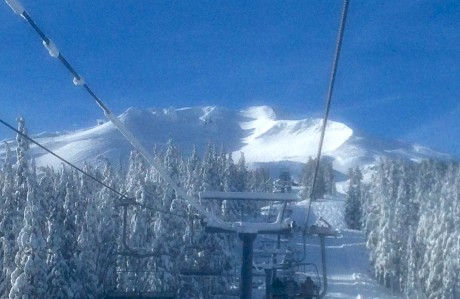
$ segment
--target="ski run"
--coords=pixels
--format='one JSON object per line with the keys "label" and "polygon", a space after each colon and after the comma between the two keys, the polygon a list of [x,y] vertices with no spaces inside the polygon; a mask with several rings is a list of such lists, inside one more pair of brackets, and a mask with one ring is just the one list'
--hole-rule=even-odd
{"label": "ski run", "polygon": [[[365,234],[361,231],[347,229],[344,220],[344,200],[338,198],[333,199],[325,199],[312,203],[312,211],[313,215],[312,220],[323,218],[335,228],[339,231],[336,238],[332,237],[326,238],[326,252],[328,279],[328,292],[324,298],[337,299],[377,299],[404,298],[396,294],[392,294],[389,290],[379,284],[373,277],[373,270],[369,263],[368,251],[366,248],[366,239]],[[320,264],[321,258],[318,237],[307,238],[307,261],[314,263],[320,268]],[[308,202],[304,201],[293,205],[293,214],[297,222],[302,220],[308,208]],[[299,249],[302,245],[299,240],[297,244]]]}

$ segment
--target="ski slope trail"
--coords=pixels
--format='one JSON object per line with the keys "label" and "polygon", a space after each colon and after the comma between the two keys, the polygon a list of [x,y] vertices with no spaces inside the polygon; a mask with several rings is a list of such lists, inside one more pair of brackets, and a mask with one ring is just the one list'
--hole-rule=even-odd
{"label": "ski slope trail", "polygon": [[[333,299],[374,299],[404,298],[399,294],[391,294],[391,291],[382,286],[373,278],[372,269],[369,263],[369,254],[365,244],[366,240],[363,232],[347,229],[344,220],[344,200],[330,199],[328,200],[321,200],[312,204],[312,211],[310,217],[310,223],[314,223],[321,218],[325,220],[335,228],[339,232],[336,238],[332,237],[326,238],[326,259],[328,283],[326,298]],[[321,273],[321,255],[319,238],[310,236],[307,240],[307,258],[306,262],[311,262],[316,264]],[[308,208],[308,201],[303,201],[292,207],[293,212],[292,216],[297,223],[302,223],[302,219],[306,216]],[[299,237],[297,240],[297,250],[300,250],[303,245]]]}
{"label": "ski slope trail", "polygon": [[382,299],[391,298],[403,298],[396,295],[392,295],[390,291],[378,284],[372,276],[372,271],[369,263],[368,252],[365,246],[365,237],[362,232],[347,230],[343,230],[337,238],[338,239],[330,238],[326,240],[327,267],[328,269],[328,291],[325,298],[354,298],[367,299],[378,298]]}

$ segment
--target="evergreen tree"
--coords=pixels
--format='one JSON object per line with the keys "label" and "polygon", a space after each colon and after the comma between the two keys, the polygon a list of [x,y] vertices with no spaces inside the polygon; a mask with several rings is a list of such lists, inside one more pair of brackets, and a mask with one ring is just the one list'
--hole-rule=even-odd
{"label": "evergreen tree", "polygon": [[[315,183],[313,182],[315,176],[316,160],[310,157],[305,165],[302,170],[301,177],[301,183],[303,187],[301,194],[302,198],[306,199],[310,199],[310,195],[312,200],[316,200],[320,198],[324,197],[325,194],[331,194],[335,193],[335,176],[332,167],[331,161],[321,160],[318,167],[318,171]],[[313,187],[313,183],[314,183],[314,189],[312,193]]]}
{"label": "evergreen tree", "polygon": [[[121,219],[118,211],[114,207],[118,199],[118,198],[113,192],[106,188],[103,188],[99,194],[97,204],[99,217],[98,218],[97,236],[98,246],[96,251],[97,259],[97,266],[98,279],[101,291],[108,291],[114,289],[116,286],[116,269],[114,252],[117,250],[117,237],[120,236],[120,227]],[[112,167],[107,163],[104,167],[102,175],[104,183],[114,189],[117,189],[115,178]]]}
{"label": "evergreen tree", "polygon": [[97,235],[97,222],[96,218],[97,216],[95,212],[97,211],[94,200],[90,199],[88,203],[88,208],[85,214],[84,220],[85,220],[77,240],[78,244],[79,252],[78,256],[79,260],[76,271],[77,277],[80,277],[82,288],[76,292],[75,297],[78,298],[99,298],[101,294],[100,286],[98,282],[97,269],[97,257],[96,253]]}
{"label": "evergreen tree", "polygon": [[204,158],[202,164],[202,191],[217,191],[220,189],[219,176],[219,170],[217,157],[214,145],[209,144]]}
{"label": "evergreen tree", "polygon": [[42,205],[42,200],[37,192],[35,182],[28,178],[27,183],[28,188],[26,205],[24,213],[24,223],[17,240],[18,241],[19,249],[15,259],[16,268],[11,275],[12,288],[9,294],[9,298],[46,298],[46,270],[47,269],[46,260],[45,223],[46,225],[45,212]]}
{"label": "evergreen tree", "polygon": [[[226,192],[236,192],[238,188],[238,170],[236,166],[233,161],[232,154],[230,153],[225,164],[224,178],[224,182],[223,191]],[[237,216],[239,215],[239,206],[237,202],[230,200],[224,200],[222,203],[222,214],[225,220],[230,221],[235,221]]]}
{"label": "evergreen tree", "polygon": [[[13,271],[17,268],[15,260],[19,247],[16,240],[23,225],[23,221],[24,209],[26,202],[28,190],[27,181],[30,173],[28,159],[28,155],[29,145],[27,139],[20,134],[17,134],[16,139],[17,144],[16,151],[16,162],[13,167],[9,164],[10,158],[10,152],[7,145],[5,169],[6,170],[5,179],[5,183],[2,190],[2,195],[4,203],[4,211],[0,226],[2,232],[3,258],[3,266],[2,283],[1,285],[4,290],[3,294],[9,293],[15,279],[12,278]],[[18,125],[18,131],[23,134],[27,134],[27,130],[24,118],[21,117],[17,119]]]}
{"label": "evergreen tree", "polygon": [[336,191],[336,184],[335,173],[333,167],[332,160],[330,159],[325,159],[323,164],[322,162],[323,173],[325,188],[325,194],[331,195],[331,196],[335,195]]}
{"label": "evergreen tree", "polygon": [[[16,171],[16,175],[15,179],[16,183],[16,189],[21,192],[19,200],[20,208],[24,208],[25,201],[25,197],[27,193],[27,188],[26,183],[28,175],[30,172],[28,160],[28,156],[29,144],[28,140],[20,134],[17,134],[16,138],[17,144],[16,153],[17,161],[15,167]],[[18,124],[18,131],[23,134],[27,135],[27,129],[25,123],[25,119],[20,116],[17,120]]]}
{"label": "evergreen tree", "polygon": [[192,196],[196,196],[200,190],[202,185],[202,181],[201,164],[200,157],[199,157],[195,146],[194,145],[191,155],[187,161],[186,165],[186,169],[185,190]]}
{"label": "evergreen tree", "polygon": [[243,152],[241,152],[240,155],[237,166],[237,174],[236,191],[242,192],[247,191],[247,186],[249,175],[249,173],[246,164],[245,157]]}
{"label": "evergreen tree", "polygon": [[[176,290],[179,286],[179,264],[180,256],[184,249],[185,229],[187,224],[184,219],[176,216],[169,216],[160,213],[154,225],[155,237],[153,247],[155,251],[159,253],[159,258],[156,259],[155,266],[155,271],[157,276],[154,282],[155,289],[161,291],[167,291]],[[178,184],[181,176],[180,169],[180,156],[174,144],[170,140],[165,154],[163,165],[170,177]],[[177,198],[174,190],[169,186],[164,186],[162,200],[162,210],[169,211],[178,214],[186,215],[185,206],[181,199]]]}
{"label": "evergreen tree", "polygon": [[[51,214],[48,221],[48,229],[47,246],[48,250],[47,255],[47,262],[48,272],[46,277],[47,281],[47,287],[46,294],[51,298],[72,298],[74,295],[72,288],[72,281],[71,270],[67,264],[68,260],[65,259],[69,252],[66,252],[65,243],[65,228],[62,223],[65,223],[65,212],[63,206],[63,201],[58,202],[56,201],[62,198],[57,197],[51,200]],[[41,190],[44,195],[51,196],[53,195],[53,183],[51,177],[45,176],[40,180]]]}
{"label": "evergreen tree", "polygon": [[0,232],[0,242],[1,246],[0,251],[1,255],[0,290],[0,294],[8,294],[11,287],[10,280],[11,274],[14,270],[14,258],[17,249],[16,240],[16,236],[20,229],[14,225],[19,223],[14,198],[14,185],[13,170],[10,161],[11,153],[8,145],[5,141],[5,160],[2,166],[2,183],[1,187]]}
{"label": "evergreen tree", "polygon": [[345,207],[345,221],[350,229],[360,230],[362,226],[362,198],[361,194],[362,176],[360,169],[357,167],[354,169],[349,169],[349,185]]}

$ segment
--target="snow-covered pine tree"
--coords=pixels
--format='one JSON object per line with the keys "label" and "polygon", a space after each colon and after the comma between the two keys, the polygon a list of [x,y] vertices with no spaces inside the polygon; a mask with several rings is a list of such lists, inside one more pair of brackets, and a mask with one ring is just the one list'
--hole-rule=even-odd
{"label": "snow-covered pine tree", "polygon": [[225,178],[226,174],[227,164],[227,154],[225,151],[223,144],[222,143],[220,152],[217,156],[217,164],[219,180],[219,190],[217,191],[224,191]]}
{"label": "snow-covered pine tree", "polygon": [[[26,198],[27,190],[27,178],[30,172],[28,159],[29,143],[27,139],[20,134],[17,134],[16,139],[17,144],[16,153],[16,158],[17,160],[15,166],[16,173],[15,180],[15,185],[17,192],[18,207],[21,211],[24,207]],[[25,124],[25,120],[22,116],[17,119],[18,125],[18,131],[24,134],[28,134],[27,129]]]}
{"label": "snow-covered pine tree", "polygon": [[349,186],[346,199],[345,206],[345,221],[347,224],[348,228],[358,230],[362,229],[362,198],[361,194],[362,182],[362,174],[358,166],[353,169],[349,169]]}
{"label": "snow-covered pine tree", "polygon": [[[420,243],[421,253],[420,260],[420,268],[418,272],[418,276],[422,282],[422,288],[425,295],[429,298],[441,298],[442,277],[441,279],[443,266],[442,263],[443,258],[442,253],[435,251],[442,247],[440,235],[441,233],[441,216],[439,212],[441,190],[447,169],[446,165],[434,161],[427,164],[425,170],[426,171],[423,183],[424,190],[421,201],[420,212],[420,218],[417,230],[417,239]],[[427,187],[425,183],[431,183]]]}
{"label": "snow-covered pine tree", "polygon": [[[172,140],[168,140],[168,143],[167,143],[165,155],[163,159],[163,166],[171,178],[171,179],[177,183],[181,182],[180,181],[181,175],[180,169],[181,171],[180,154],[177,148],[174,144]],[[165,203],[167,207],[168,205],[169,207],[170,203]]]}
{"label": "snow-covered pine tree", "polygon": [[[225,164],[224,178],[224,182],[223,191],[226,192],[236,192],[238,188],[238,171],[236,166],[233,161],[232,154],[230,153]],[[235,221],[236,217],[240,215],[239,206],[237,202],[229,200],[224,200],[222,203],[222,215],[226,221]]]}
{"label": "snow-covered pine tree", "polygon": [[[148,273],[142,272],[145,269],[147,261],[134,257],[117,255],[117,290],[122,291],[137,292],[145,290]],[[129,197],[142,204],[150,205],[153,203],[148,201],[146,187],[148,176],[148,167],[144,158],[136,151],[132,151],[130,154],[128,169],[126,176],[126,183],[124,187]],[[149,231],[150,219],[151,213],[144,208],[133,205],[127,207],[126,240],[127,244],[133,248],[148,248],[147,237]],[[122,235],[118,236],[118,251],[124,252],[128,249],[121,243]],[[118,206],[116,209],[121,213],[124,208]]]}
{"label": "snow-covered pine tree", "polygon": [[14,225],[19,223],[19,221],[14,198],[14,175],[12,166],[10,162],[11,156],[11,152],[8,144],[5,141],[5,159],[2,166],[2,178],[1,191],[0,228],[1,259],[0,288],[0,294],[8,294],[11,287],[10,277],[15,268],[14,261],[14,257],[17,250],[16,237],[20,229]]}
{"label": "snow-covered pine tree", "polygon": [[[220,191],[221,186],[220,185],[219,170],[217,156],[215,149],[215,147],[212,143],[208,144],[206,153],[204,158],[202,162],[201,170],[202,177],[201,181],[202,181],[201,191]],[[222,211],[220,202],[212,201],[208,201],[200,202],[206,209],[217,215],[219,215]]]}
{"label": "snow-covered pine tree", "polygon": [[[175,192],[171,186],[163,186],[162,206],[162,210],[169,211],[184,215],[184,218],[167,215],[160,213],[154,224],[155,238],[153,246],[154,250],[159,253],[159,258],[156,259],[155,266],[156,278],[154,281],[155,290],[164,292],[177,290],[179,286],[179,265],[180,255],[184,249],[185,228],[187,224],[184,219],[186,214],[185,207],[181,199],[177,198]],[[173,180],[178,184],[181,177],[180,169],[181,161],[179,152],[171,140],[167,143],[167,147],[163,161],[163,166]]]}
{"label": "snow-covered pine tree", "polygon": [[[178,265],[179,256],[183,249],[183,237],[185,233],[185,222],[181,222],[181,220],[174,216],[159,214],[158,218],[155,222],[154,228],[155,236],[156,237],[153,246],[153,250],[158,253],[158,255],[155,260],[155,278],[153,282],[154,291],[165,292],[170,292],[178,289],[179,285],[179,263]],[[181,210],[179,201],[170,200],[174,195],[173,190],[169,188],[169,190],[165,190],[163,200],[170,203],[170,207],[173,210],[177,209]],[[171,206],[171,202],[174,202],[174,206]]]}
{"label": "snow-covered pine tree", "polygon": [[220,188],[219,170],[216,151],[214,144],[208,144],[205,156],[202,162],[202,188],[200,188],[204,191],[218,191]]}
{"label": "snow-covered pine tree", "polygon": [[58,196],[54,196],[53,180],[49,175],[45,175],[40,181],[40,188],[42,193],[49,202],[50,200],[50,215],[48,220],[47,253],[47,267],[48,271],[46,277],[47,282],[46,293],[50,298],[72,298],[74,295],[72,288],[72,280],[71,271],[64,256],[69,253],[63,254],[64,249],[66,251],[64,239],[66,237],[64,224],[65,222],[65,215],[63,198]]}
{"label": "snow-covered pine tree", "polygon": [[80,289],[81,287],[80,282],[78,277],[75,277],[76,269],[78,266],[78,257],[76,256],[77,248],[77,239],[81,228],[76,226],[76,206],[80,202],[79,193],[77,189],[79,183],[74,180],[75,178],[72,170],[63,170],[63,174],[60,178],[64,180],[60,183],[65,186],[65,193],[63,205],[64,218],[63,227],[63,234],[62,238],[63,242],[63,247],[61,252],[71,273],[70,282],[73,289]]}
{"label": "snow-covered pine tree", "polygon": [[[120,235],[120,225],[121,221],[120,212],[115,208],[118,198],[118,196],[108,189],[104,187],[100,192],[97,199],[96,204],[98,208],[98,229],[97,227],[98,246],[96,251],[97,259],[97,269],[99,284],[102,292],[113,290],[116,286],[116,261],[114,253],[117,249],[117,239]],[[104,183],[114,189],[117,189],[117,184],[113,170],[110,164],[106,163],[103,169],[102,174]]]}
{"label": "snow-covered pine tree", "polygon": [[384,216],[388,214],[386,207],[388,204],[389,181],[389,169],[387,161],[384,160],[379,164],[376,172],[372,180],[373,183],[369,191],[369,196],[366,201],[364,209],[366,211],[365,218],[365,229],[367,236],[367,246],[370,250],[370,260],[373,265],[376,278],[382,282],[384,281],[385,272],[383,260],[384,258],[384,243],[383,234],[388,233],[388,220]]}
{"label": "snow-covered pine tree", "polygon": [[249,175],[249,172],[247,168],[245,157],[243,152],[240,152],[240,157],[237,164],[237,182],[236,191],[241,192],[247,191],[247,187]]}
{"label": "snow-covered pine tree", "polygon": [[[241,152],[240,157],[237,164],[237,182],[236,191],[240,192],[244,192],[249,191],[249,183],[250,173],[247,168],[245,157],[243,152]],[[258,211],[257,202],[249,200],[245,200],[243,201],[239,201],[238,204],[241,210],[241,214],[243,218],[248,218],[246,219],[240,219],[244,221],[255,217]]]}
{"label": "snow-covered pine tree", "polygon": [[199,158],[195,145],[193,148],[191,155],[187,160],[186,165],[186,176],[184,188],[187,190],[188,194],[192,196],[196,196],[200,190],[202,185],[202,180],[201,165],[200,156]]}
{"label": "snow-covered pine tree", "polygon": [[101,294],[100,286],[98,282],[97,269],[97,257],[96,253],[97,235],[97,226],[96,213],[97,209],[92,198],[88,200],[88,208],[85,214],[84,220],[85,220],[77,240],[79,249],[78,258],[79,262],[76,269],[76,273],[80,280],[81,285],[81,289],[77,290],[74,290],[75,294],[75,298],[87,298],[91,299],[96,298],[100,298]]}
{"label": "snow-covered pine tree", "polygon": [[[20,134],[17,134],[16,139],[17,144],[16,153],[16,163],[14,166],[15,172],[15,195],[16,199],[17,209],[21,217],[25,206],[27,194],[27,179],[30,175],[30,164],[28,159],[29,143],[27,139]],[[25,123],[25,119],[21,117],[17,118],[18,126],[18,131],[24,134],[28,134],[27,129]]]}
{"label": "snow-covered pine tree", "polygon": [[[316,200],[323,197],[327,191],[327,186],[326,184],[324,167],[325,163],[324,161],[320,161],[318,172],[316,179],[315,188],[314,192],[312,194],[313,182],[316,164],[316,159],[309,158],[302,170],[301,177],[301,183],[303,187],[301,194],[302,198],[307,199],[312,195],[312,200]],[[331,173],[327,173],[329,189],[333,190],[335,187],[335,183],[331,182],[336,179],[335,178],[332,170]]]}
{"label": "snow-covered pine tree", "polygon": [[[6,158],[8,162],[5,162],[6,171],[5,178],[5,183],[2,190],[2,195],[4,202],[4,209],[0,225],[1,230],[3,235],[2,239],[4,255],[3,260],[3,284],[4,290],[3,294],[8,294],[11,289],[13,280],[11,276],[16,267],[15,258],[19,249],[16,239],[23,225],[23,218],[28,189],[27,184],[27,180],[29,176],[29,164],[27,159],[29,147],[28,141],[21,134],[17,134],[16,139],[17,144],[16,153],[16,162],[13,167],[9,164],[10,158],[10,153],[9,146],[6,144]],[[20,117],[17,119],[18,125],[18,131],[24,134],[28,134],[24,118]]]}
{"label": "snow-covered pine tree", "polygon": [[335,173],[333,168],[332,159],[325,159],[322,163],[322,167],[323,171],[322,172],[324,179],[325,190],[325,194],[327,194],[331,196],[335,195],[336,191],[336,182]]}
{"label": "snow-covered pine tree", "polygon": [[9,298],[13,299],[32,298],[46,298],[46,274],[47,270],[46,259],[46,245],[45,236],[46,214],[42,205],[43,200],[37,190],[36,182],[32,178],[28,178],[26,182],[28,189],[23,225],[17,239],[19,248],[15,258],[16,268],[11,276],[12,287],[9,294]]}
{"label": "snow-covered pine tree", "polygon": [[[202,247],[204,251],[197,251],[202,253],[204,252],[208,253],[195,257],[195,258],[199,264],[199,259],[205,258],[208,266],[212,268],[216,266],[221,266],[227,264],[229,260],[229,254],[233,249],[229,240],[224,234],[209,234],[205,232],[203,227],[198,227],[194,232],[194,238],[192,246]],[[215,145],[209,144],[204,158],[202,162],[202,191],[222,191],[225,180],[225,172],[222,173],[222,168],[217,165],[219,165],[218,158],[220,156],[215,154]],[[216,215],[220,217],[223,210],[221,201],[202,201],[201,204]],[[239,191],[237,186],[235,191]],[[201,281],[201,286],[205,282]],[[222,287],[226,287],[224,283]]]}
{"label": "snow-covered pine tree", "polygon": [[454,298],[454,289],[456,282],[456,276],[459,274],[456,271],[457,266],[455,262],[455,257],[451,255],[454,250],[456,238],[455,233],[455,219],[460,215],[453,215],[454,202],[459,200],[458,194],[452,194],[453,186],[457,182],[456,178],[458,171],[458,167],[452,163],[449,163],[445,175],[442,179],[442,186],[440,187],[438,213],[439,222],[435,222],[437,227],[434,231],[437,231],[435,246],[433,247],[432,254],[433,261],[432,262],[435,271],[429,276],[428,285],[434,287],[429,295],[436,294],[437,298]]}

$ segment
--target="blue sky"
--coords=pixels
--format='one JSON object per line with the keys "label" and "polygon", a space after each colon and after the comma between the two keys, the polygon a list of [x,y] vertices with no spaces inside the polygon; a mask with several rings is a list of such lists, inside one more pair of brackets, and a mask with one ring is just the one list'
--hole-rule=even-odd
{"label": "blue sky", "polygon": [[[262,104],[269,105],[290,117],[322,116],[342,1],[337,0],[313,1],[229,1],[114,1],[22,0],[25,8],[88,83],[117,115],[130,107],[178,107],[201,105],[218,105],[236,109]],[[396,138],[425,145],[460,157],[460,1],[383,1],[351,0],[348,19],[331,112],[331,119],[344,122],[357,130],[385,138]],[[49,56],[32,29],[3,2],[0,6],[0,66],[0,117],[12,124],[18,115],[26,117],[30,132],[70,130],[94,125],[97,118],[103,118],[102,112],[82,89],[75,88],[67,71],[55,60]],[[0,139],[9,138],[13,134],[1,128]]]}

